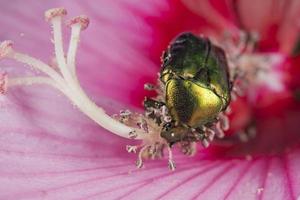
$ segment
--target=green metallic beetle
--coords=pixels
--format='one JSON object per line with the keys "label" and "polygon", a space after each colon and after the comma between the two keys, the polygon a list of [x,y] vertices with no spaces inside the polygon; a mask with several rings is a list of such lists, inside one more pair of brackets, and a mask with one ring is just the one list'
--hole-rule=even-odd
{"label": "green metallic beetle", "polygon": [[165,104],[173,121],[165,124],[161,136],[166,139],[168,143],[173,144],[180,141],[188,140],[186,132],[192,129],[197,130],[201,133],[200,127],[205,126],[209,126],[215,121],[218,114],[226,109],[230,101],[231,84],[229,78],[229,72],[225,55],[222,49],[212,44],[209,39],[195,36],[191,33],[183,33],[176,38],[169,46],[162,58],[162,67],[160,73],[160,79],[163,84],[165,96]]}

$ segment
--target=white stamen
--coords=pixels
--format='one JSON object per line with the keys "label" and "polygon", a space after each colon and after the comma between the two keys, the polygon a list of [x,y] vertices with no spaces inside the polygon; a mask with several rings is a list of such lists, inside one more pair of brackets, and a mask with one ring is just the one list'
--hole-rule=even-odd
{"label": "white stamen", "polygon": [[128,153],[137,153],[138,146],[126,145],[126,149]]}
{"label": "white stamen", "polygon": [[7,41],[3,41],[0,45],[0,59],[4,58],[5,57],[11,52],[13,43],[12,41],[6,40]]}
{"label": "white stamen", "polygon": [[205,131],[206,132],[208,141],[211,142],[213,141],[215,134],[215,133],[212,129],[208,128],[206,128]]}
{"label": "white stamen", "polygon": [[81,30],[85,30],[88,27],[89,23],[89,19],[88,17],[84,15],[80,15],[80,16],[75,17],[68,22],[69,27],[70,26],[78,24],[81,28]]}
{"label": "white stamen", "polygon": [[[8,85],[11,86],[21,85],[44,84],[50,85],[58,89],[62,92],[85,114],[101,126],[113,133],[122,137],[129,138],[129,133],[136,133],[137,135],[136,139],[142,139],[142,132],[121,123],[107,115],[103,109],[95,104],[85,93],[82,89],[74,73],[69,70],[64,56],[61,25],[62,23],[62,16],[66,14],[66,10],[60,8],[58,9],[52,9],[46,12],[45,15],[46,19],[52,23],[53,27],[53,31],[55,51],[56,61],[63,77],[61,75],[48,65],[37,59],[21,53],[17,52],[12,49],[12,42],[6,41],[0,44],[0,58],[10,58],[33,67],[34,68],[46,74],[46,77],[26,77],[12,78],[8,80]],[[88,18],[80,17],[73,21],[72,30],[72,34],[68,56],[68,63],[71,65],[75,73],[75,58],[77,46],[79,39],[80,30],[86,28],[88,23]],[[6,76],[2,76],[4,86],[7,85],[5,80]],[[1,87],[4,91],[5,87]]]}
{"label": "white stamen", "polygon": [[62,8],[52,8],[54,9],[50,9],[46,11],[44,17],[45,15],[45,20],[48,21],[52,20],[54,18],[60,16],[58,17],[65,16],[67,13],[66,9]]}
{"label": "white stamen", "polygon": [[240,132],[237,134],[241,142],[248,142],[249,140],[249,138],[246,132],[242,131],[243,132]]}
{"label": "white stamen", "polygon": [[225,135],[220,125],[220,122],[217,122],[212,128],[212,129],[215,133],[218,138],[223,138]]}
{"label": "white stamen", "polygon": [[0,94],[4,94],[7,90],[7,74],[5,73],[0,73]]}
{"label": "white stamen", "polygon": [[228,130],[230,126],[229,125],[229,119],[225,114],[221,113],[219,115],[220,125],[223,130],[226,131]]}
{"label": "white stamen", "polygon": [[63,49],[62,30],[61,31],[62,20],[61,16],[56,16],[50,20],[52,24],[53,29],[54,45],[55,51],[55,55],[57,60],[58,66],[63,76],[66,80],[68,84],[72,85],[74,83],[73,78],[70,73],[69,69],[67,67]]}
{"label": "white stamen", "polygon": [[67,57],[67,64],[71,72],[76,79],[75,58],[76,54],[80,37],[80,32],[88,27],[89,21],[88,17],[82,15],[72,19],[68,24],[71,28],[71,34],[68,52]]}
{"label": "white stamen", "polygon": [[14,51],[11,52],[13,53],[8,54],[7,57],[15,60],[28,65],[46,74],[50,77],[55,81],[60,84],[64,84],[64,81],[60,75],[53,69],[48,65],[41,61],[28,55]]}
{"label": "white stamen", "polygon": [[210,147],[209,146],[210,144],[208,140],[207,139],[203,139],[202,141],[201,139],[201,142],[204,148]]}
{"label": "white stamen", "polygon": [[72,92],[71,99],[75,105],[79,107],[80,110],[97,123],[104,128],[108,130],[113,133],[122,137],[129,138],[129,133],[133,132],[137,133],[137,137],[134,138],[136,139],[141,139],[142,137],[141,131],[136,130],[121,123],[111,117],[105,113],[105,111],[100,107],[99,107],[92,101],[90,99],[84,92],[83,94],[83,90],[72,90],[71,88]]}
{"label": "white stamen", "polygon": [[67,57],[67,64],[72,74],[76,76],[75,62],[75,58],[78,46],[81,29],[81,28],[80,24],[74,24],[70,27],[72,27],[71,31],[71,35],[68,52]]}
{"label": "white stamen", "polygon": [[7,84],[8,87],[11,87],[21,85],[27,85],[40,84],[44,84],[52,86],[55,88],[59,89],[60,91],[64,92],[63,87],[62,87],[56,83],[50,78],[46,77],[40,77],[37,76],[33,77],[26,77],[14,78],[10,78]]}

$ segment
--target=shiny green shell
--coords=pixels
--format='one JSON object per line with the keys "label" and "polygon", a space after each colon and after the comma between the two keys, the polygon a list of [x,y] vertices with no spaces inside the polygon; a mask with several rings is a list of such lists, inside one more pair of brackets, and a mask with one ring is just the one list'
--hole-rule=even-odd
{"label": "shiny green shell", "polygon": [[196,36],[190,33],[183,33],[176,38],[170,45],[162,58],[163,62],[160,74],[160,78],[165,87],[165,103],[172,117],[176,124],[191,127],[197,127],[212,122],[220,112],[225,110],[230,101],[230,85],[228,69],[226,58],[223,50],[220,48],[214,45],[206,38]]}

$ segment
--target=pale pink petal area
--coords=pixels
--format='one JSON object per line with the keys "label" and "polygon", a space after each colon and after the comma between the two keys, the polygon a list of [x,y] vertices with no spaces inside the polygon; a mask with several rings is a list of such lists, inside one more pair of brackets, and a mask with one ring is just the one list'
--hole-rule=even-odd
{"label": "pale pink petal area", "polygon": [[[60,93],[44,85],[11,89],[6,96],[0,96],[0,199],[150,199],[231,199],[235,200],[270,199],[296,199],[300,197],[300,151],[299,147],[287,151],[277,156],[265,156],[254,158],[247,156],[240,158],[217,157],[204,151],[191,158],[176,152],[175,157],[177,168],[174,173],[169,170],[165,159],[145,162],[144,168],[136,169],[134,162],[137,156],[126,153],[125,146],[134,142],[113,135],[104,130],[82,114]],[[38,1],[26,1],[26,9],[22,0],[12,2],[0,2],[0,40],[10,39],[15,41],[16,48],[43,59],[47,61],[53,52],[50,40],[50,29],[48,24],[43,21],[43,12],[50,7],[64,6],[68,9],[70,17],[82,14],[88,15],[91,20],[90,27],[82,33],[78,59],[79,77],[84,87],[97,104],[102,106],[111,114],[125,108],[131,108],[140,104],[144,94],[142,90],[145,81],[154,81],[160,65],[153,57],[157,52],[150,52],[158,34],[153,26],[152,20],[162,21],[159,27],[166,27],[165,23],[173,19],[164,18],[173,5],[168,1],[159,0],[139,1],[82,1],[48,1],[47,3]],[[3,68],[0,62],[1,69],[13,75],[33,72],[24,70],[24,66],[5,61]],[[221,20],[220,28],[225,28],[230,22],[217,13],[216,9],[212,18],[205,13],[211,23],[216,17]],[[185,6],[182,10],[188,10]]]}
{"label": "pale pink petal area", "polygon": [[277,0],[255,1],[242,0],[240,1],[236,1],[236,11],[241,23],[247,30],[258,31],[262,40],[268,41],[269,44],[273,43],[273,46],[278,44],[279,50],[288,54],[293,50],[295,42],[297,39],[300,27],[300,22],[299,18],[300,14],[300,4],[298,0],[284,1]]}
{"label": "pale pink petal area", "polygon": [[300,3],[296,0],[287,1],[275,0],[269,0],[261,1],[257,0],[253,1],[245,0],[239,0],[227,1],[223,0],[219,1],[211,0],[183,0],[184,4],[193,12],[200,16],[204,17],[205,21],[212,25],[217,31],[217,35],[225,31],[234,33],[237,30],[235,26],[246,31],[253,32],[257,32],[261,41],[260,44],[260,49],[265,50],[278,50],[283,53],[289,54],[293,50],[295,42],[297,39],[300,28],[299,14],[300,8]]}

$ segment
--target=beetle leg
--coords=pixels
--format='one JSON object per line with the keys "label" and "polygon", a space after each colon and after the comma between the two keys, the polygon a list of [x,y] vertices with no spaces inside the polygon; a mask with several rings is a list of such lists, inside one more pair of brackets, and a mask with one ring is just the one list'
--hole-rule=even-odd
{"label": "beetle leg", "polygon": [[247,142],[251,139],[253,139],[256,135],[256,129],[254,125],[252,125],[254,124],[250,125],[243,131],[241,131],[236,134],[240,142]]}
{"label": "beetle leg", "polygon": [[164,104],[161,102],[159,102],[150,98],[146,97],[144,100],[143,105],[144,103],[144,107],[146,111],[146,116],[147,116],[155,120],[156,118],[155,112],[159,109],[160,109],[160,107]]}
{"label": "beetle leg", "polygon": [[138,146],[126,145],[126,149],[128,153],[137,153]]}
{"label": "beetle leg", "polygon": [[173,119],[169,116],[167,107],[166,107],[165,103],[149,98],[146,97],[144,101],[144,105],[146,112],[146,116],[152,119],[159,125],[167,123],[170,123],[172,120]]}
{"label": "beetle leg", "polygon": [[194,142],[201,141],[202,144],[205,148],[208,147],[210,142],[211,136],[207,134],[204,127],[199,127],[195,128],[190,128],[190,132],[184,137],[183,142]]}

